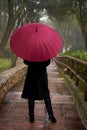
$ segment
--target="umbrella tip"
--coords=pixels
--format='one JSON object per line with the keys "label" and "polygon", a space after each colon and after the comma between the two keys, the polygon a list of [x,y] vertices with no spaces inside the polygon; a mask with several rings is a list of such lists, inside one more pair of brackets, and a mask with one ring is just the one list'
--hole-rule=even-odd
{"label": "umbrella tip", "polygon": [[38,29],[36,26],[36,31],[37,33]]}

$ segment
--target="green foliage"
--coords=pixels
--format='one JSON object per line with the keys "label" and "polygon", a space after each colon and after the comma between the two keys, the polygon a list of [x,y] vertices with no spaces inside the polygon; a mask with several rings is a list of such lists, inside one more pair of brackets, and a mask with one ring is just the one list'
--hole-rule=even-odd
{"label": "green foliage", "polygon": [[9,68],[11,63],[10,60],[11,59],[4,59],[0,58],[0,72],[1,72]]}
{"label": "green foliage", "polygon": [[59,54],[62,55],[68,55],[73,57],[78,58],[82,60],[87,61],[87,51],[83,50],[80,50],[76,51],[71,51]]}

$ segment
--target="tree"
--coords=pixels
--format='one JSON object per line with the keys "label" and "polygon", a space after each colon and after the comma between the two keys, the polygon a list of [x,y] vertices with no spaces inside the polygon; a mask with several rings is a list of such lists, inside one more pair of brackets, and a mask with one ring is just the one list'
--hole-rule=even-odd
{"label": "tree", "polygon": [[[0,56],[2,55],[6,46],[12,31],[25,23],[34,22],[38,22],[39,20],[40,14],[42,10],[43,10],[41,6],[40,7],[41,1],[39,0],[38,1],[36,0],[37,1],[33,0],[32,1],[30,0],[31,1],[25,0],[27,1],[21,0],[13,0],[15,1],[11,0],[5,0],[3,1],[7,2],[7,6],[6,10],[7,8],[6,14],[7,12],[7,25],[3,35],[2,34],[2,38],[0,44]],[[14,66],[15,64],[16,59],[15,55],[10,56],[12,57],[12,65],[10,66]]]}
{"label": "tree", "polygon": [[23,4],[21,3],[18,9],[15,13],[15,14],[14,16],[13,4],[13,0],[8,0],[8,17],[9,15],[8,19],[8,23],[5,31],[2,37],[0,44],[0,53],[3,53],[3,51],[5,48],[8,40],[13,28],[14,28],[15,24],[15,23],[17,19],[20,15],[22,11]]}
{"label": "tree", "polygon": [[[20,25],[19,24],[23,22],[23,21],[22,21],[24,17],[24,24],[25,22],[29,22],[28,23],[33,21],[34,22],[36,21],[37,22],[39,21],[40,13],[41,9],[42,10],[41,6],[38,5],[41,3],[36,3],[38,2],[34,0],[30,1],[18,0],[19,1],[18,4],[15,0],[16,4],[16,5],[15,7],[14,5],[14,4],[13,0],[8,0],[8,23],[5,31],[1,40],[0,45],[0,52],[3,52],[4,48],[5,50],[6,44],[12,31],[15,26],[16,22],[19,23],[17,27],[16,28]],[[16,8],[14,10],[14,7]]]}
{"label": "tree", "polygon": [[7,1],[3,0],[0,0],[0,41],[1,39],[3,34],[6,26],[7,24]]}
{"label": "tree", "polygon": [[79,24],[80,26],[84,37],[86,49],[87,51],[87,0],[76,0],[76,7],[75,5],[76,8],[75,13],[79,22]]}
{"label": "tree", "polygon": [[[8,5],[7,8],[8,6],[7,11],[7,19],[8,19],[6,28],[3,35],[2,34],[2,38],[0,44],[0,56],[4,55],[4,51],[9,39],[10,35],[12,31],[15,26],[16,21],[18,21],[17,28],[19,26],[20,22],[19,23],[20,19],[18,19],[22,16],[20,15],[23,15],[23,10],[22,12],[23,6],[23,1],[21,1],[20,6],[19,3],[20,1],[19,0],[17,1],[12,2],[14,1],[12,0],[8,0],[7,5]],[[13,67],[14,66],[17,59],[17,57],[13,54],[12,53],[11,60],[11,67]],[[14,6],[15,4],[14,2],[16,2],[16,4],[16,6]],[[17,5],[18,9],[16,9],[16,8]]]}
{"label": "tree", "polygon": [[87,51],[87,29],[86,31],[87,25],[87,0],[75,0],[71,1],[73,0],[67,0],[69,1],[65,0],[60,1],[62,0],[48,0],[49,4],[50,2],[49,6],[46,7],[47,11],[48,11],[48,15],[52,16],[56,18],[58,22],[60,21],[64,21],[70,17],[76,16],[77,19],[81,28],[83,35],[85,43],[86,49]]}

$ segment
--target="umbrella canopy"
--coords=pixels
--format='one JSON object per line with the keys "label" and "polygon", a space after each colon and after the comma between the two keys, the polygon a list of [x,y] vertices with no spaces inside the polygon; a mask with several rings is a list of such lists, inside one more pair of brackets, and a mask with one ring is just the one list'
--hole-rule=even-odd
{"label": "umbrella canopy", "polygon": [[11,37],[10,38],[10,46],[12,50],[15,54],[23,59],[35,62],[38,62],[45,61],[54,57],[61,51],[62,45],[62,40],[59,34],[52,28],[47,25],[40,23],[33,23],[29,24],[26,24],[14,31]]}

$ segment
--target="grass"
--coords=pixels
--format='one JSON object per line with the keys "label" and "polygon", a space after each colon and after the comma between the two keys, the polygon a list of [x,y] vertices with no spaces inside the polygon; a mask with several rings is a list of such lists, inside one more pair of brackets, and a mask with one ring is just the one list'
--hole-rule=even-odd
{"label": "grass", "polygon": [[5,59],[0,58],[0,72],[2,72],[9,68],[11,63],[10,59],[7,59],[3,58]]}

